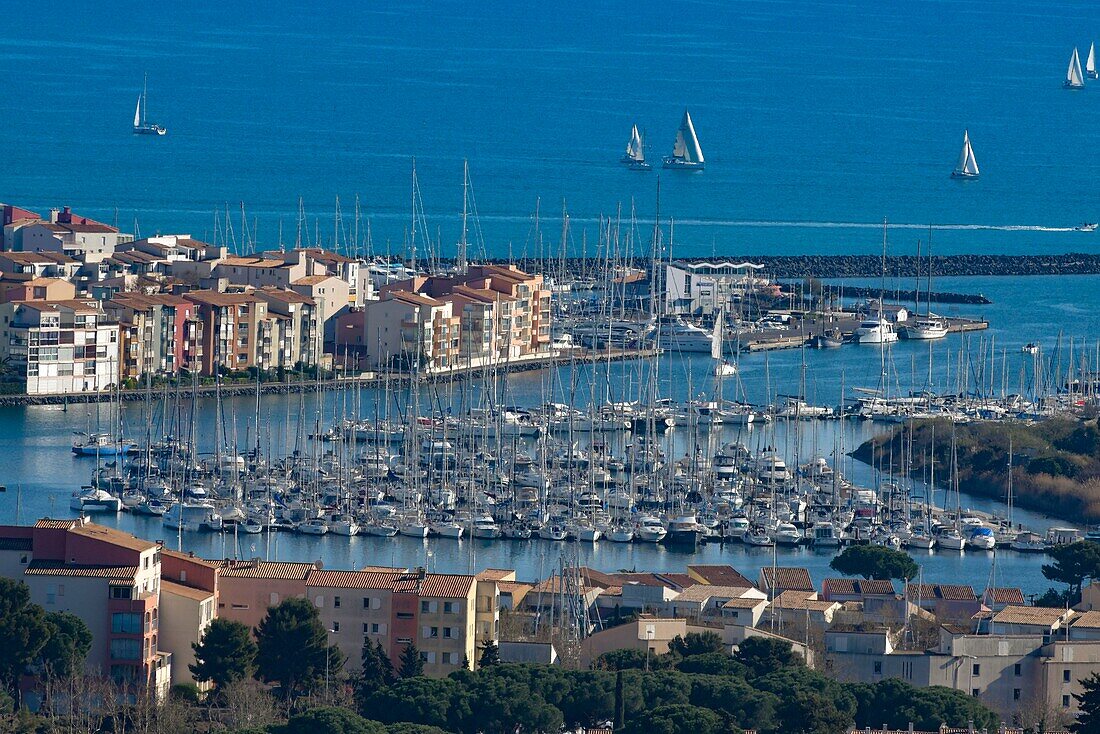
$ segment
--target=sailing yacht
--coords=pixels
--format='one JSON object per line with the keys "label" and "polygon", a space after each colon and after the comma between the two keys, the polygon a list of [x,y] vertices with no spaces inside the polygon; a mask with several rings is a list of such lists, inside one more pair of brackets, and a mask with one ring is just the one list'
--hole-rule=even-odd
{"label": "sailing yacht", "polygon": [[971,143],[968,135],[968,131],[964,131],[964,140],[957,164],[951,175],[952,178],[963,179],[975,179],[979,177],[979,170],[976,161]]}
{"label": "sailing yacht", "polygon": [[705,168],[705,160],[689,112],[685,110],[676,138],[672,154],[664,158],[664,168],[671,168],[701,170]]}
{"label": "sailing yacht", "polygon": [[724,309],[720,309],[716,317],[713,335],[711,341],[712,347],[711,352],[711,356],[715,361],[714,375],[718,377],[724,377],[733,376],[738,373],[737,367],[735,363],[723,359],[724,315]]}
{"label": "sailing yacht", "polygon": [[134,115],[133,128],[134,134],[163,136],[167,132],[166,128],[158,124],[148,122],[146,118],[147,104],[147,73],[146,75],[142,93],[138,97]]}
{"label": "sailing yacht", "polygon": [[1067,70],[1066,77],[1063,87],[1067,89],[1082,89],[1085,85],[1078,50],[1075,46],[1072,53]]}
{"label": "sailing yacht", "polygon": [[1090,44],[1090,48],[1085,67],[1086,76],[1090,79],[1095,79],[1100,78],[1096,68],[1095,48],[1095,44],[1094,42]]}
{"label": "sailing yacht", "polygon": [[645,161],[644,144],[642,137],[636,124],[632,128],[631,137],[627,145],[625,153],[621,159],[622,163],[632,170],[651,170],[650,164]]}

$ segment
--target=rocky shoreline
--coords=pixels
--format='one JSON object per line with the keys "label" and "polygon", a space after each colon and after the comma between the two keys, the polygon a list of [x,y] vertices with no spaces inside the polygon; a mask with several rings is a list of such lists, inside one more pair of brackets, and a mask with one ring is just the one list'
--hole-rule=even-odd
{"label": "rocky shoreline", "polygon": [[[932,256],[933,277],[966,276],[1083,275],[1100,273],[1100,254],[1082,253],[1025,255],[967,254]],[[679,258],[684,262],[750,262],[763,265],[765,273],[774,278],[839,278],[878,277],[883,273],[880,255],[733,255],[708,258]],[[606,264],[605,259],[587,258],[551,259],[551,268],[556,274],[563,270],[566,278],[591,276],[602,271]],[[906,254],[886,257],[887,276],[915,278],[919,272],[924,277],[928,269],[928,259]],[[546,260],[527,259],[515,262],[520,268],[532,272],[545,272]],[[648,270],[648,258],[637,258],[633,263],[638,269]]]}

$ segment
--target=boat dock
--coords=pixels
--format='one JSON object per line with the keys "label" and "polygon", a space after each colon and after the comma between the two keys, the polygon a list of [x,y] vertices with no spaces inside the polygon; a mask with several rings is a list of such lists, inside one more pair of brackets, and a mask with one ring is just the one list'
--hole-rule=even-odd
{"label": "boat dock", "polygon": [[[847,342],[861,321],[854,314],[844,313],[825,317],[807,317],[796,325],[786,329],[765,329],[742,336],[740,346],[743,351],[754,352],[800,348],[825,331],[838,329]],[[954,317],[943,317],[947,324],[949,333],[958,333],[984,330],[988,328],[988,322],[978,319]]]}

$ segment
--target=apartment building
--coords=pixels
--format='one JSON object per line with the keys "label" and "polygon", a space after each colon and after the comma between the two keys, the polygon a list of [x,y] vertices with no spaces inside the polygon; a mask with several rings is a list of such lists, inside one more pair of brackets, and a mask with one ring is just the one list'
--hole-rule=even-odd
{"label": "apartment building", "polygon": [[132,241],[133,236],[120,233],[117,228],[73,213],[68,206],[60,210],[51,210],[49,221],[40,221],[27,225],[22,231],[22,243],[24,251],[61,253],[82,261],[91,263],[98,262],[113,254],[118,244]]}
{"label": "apartment building", "polygon": [[1,252],[0,257],[0,272],[27,275],[35,277],[57,278],[71,281],[76,278],[81,266],[80,262],[66,254],[55,252]]}
{"label": "apartment building", "polygon": [[20,301],[0,305],[0,319],[3,333],[0,339],[0,358],[6,359],[26,380],[28,394],[73,393],[104,390],[117,383],[119,372],[119,326],[101,309],[95,300],[76,300],[58,301]]}
{"label": "apartment building", "polygon": [[275,367],[272,358],[272,323],[267,314],[267,302],[250,293],[225,293],[207,290],[188,291],[184,297],[195,305],[195,317],[201,325],[201,355],[198,360],[203,375],[213,375],[217,369],[244,370],[254,366],[264,369]]}
{"label": "apartment building", "polygon": [[294,290],[267,287],[252,291],[256,297],[267,303],[268,313],[274,321],[272,356],[277,365],[290,367],[299,363],[316,364],[324,347],[320,340],[318,303],[313,299]]}
{"label": "apartment building", "polygon": [[373,368],[396,367],[427,369],[448,368],[460,363],[458,359],[460,340],[460,318],[453,316],[453,303],[398,289],[382,291],[380,300],[367,302],[362,309],[349,312],[338,317],[336,326],[335,349],[355,349],[363,356],[368,366]]}
{"label": "apartment building", "polygon": [[76,289],[73,284],[63,279],[20,274],[4,273],[0,270],[0,303],[7,303],[15,301],[25,301],[40,300],[49,301],[70,300],[76,298]]}
{"label": "apartment building", "polygon": [[41,220],[40,215],[35,212],[12,205],[0,204],[0,251],[22,250],[22,228]]}
{"label": "apartment building", "polygon": [[323,570],[312,564],[225,561],[220,570],[219,615],[254,627],[263,619],[268,607],[290,597],[305,597],[315,605],[332,641],[347,655],[350,670],[359,668],[364,641],[378,641],[396,666],[407,646],[416,645],[429,675],[442,676],[459,668],[465,662],[475,666],[480,650],[488,641],[496,641],[499,597],[496,579],[452,574],[430,574],[421,569],[413,570],[374,568],[357,571]]}
{"label": "apartment building", "polygon": [[181,651],[179,640],[198,636],[200,626],[186,629],[172,627],[164,615],[160,545],[83,520],[43,520],[32,526],[0,526],[0,573],[26,583],[32,600],[50,612],[69,612],[83,619],[94,637],[87,660],[88,670],[104,672],[118,683],[150,688],[159,697],[163,697],[178,674],[190,679],[185,665],[182,672],[173,670],[173,654]]}
{"label": "apartment building", "polygon": [[307,266],[307,275],[326,275],[337,278],[345,283],[348,289],[346,302],[338,304],[334,301],[337,310],[347,306],[362,306],[365,301],[371,300],[373,295],[370,280],[367,276],[366,268],[357,260],[337,253],[316,248],[302,248],[287,252],[283,257],[286,262],[305,262]]}
{"label": "apartment building", "polygon": [[105,312],[120,325],[120,370],[122,379],[138,379],[145,375],[176,374],[182,369],[188,369],[199,362],[201,351],[202,322],[195,317],[195,304],[187,299],[167,294],[154,294],[122,293],[103,304]]}
{"label": "apartment building", "polygon": [[304,277],[308,274],[306,262],[286,262],[281,258],[262,256],[230,256],[222,259],[213,266],[212,277],[227,279],[229,283],[239,286],[249,286],[254,288],[269,287],[289,288],[294,281]]}

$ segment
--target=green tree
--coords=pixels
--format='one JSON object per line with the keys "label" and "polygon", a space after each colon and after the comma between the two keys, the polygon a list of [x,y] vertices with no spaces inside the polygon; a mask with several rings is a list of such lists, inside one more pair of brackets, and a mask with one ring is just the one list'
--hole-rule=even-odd
{"label": "green tree", "polygon": [[52,612],[45,615],[45,621],[49,629],[47,641],[40,654],[40,659],[47,675],[62,678],[71,676],[82,670],[91,647],[93,638],[90,630],[81,618],[67,612]]}
{"label": "green tree", "polygon": [[749,674],[746,666],[725,651],[717,653],[710,653],[688,657],[675,664],[675,669],[681,672],[692,674],[729,676],[744,678]]}
{"label": "green tree", "polygon": [[1081,694],[1074,694],[1074,698],[1077,700],[1080,712],[1076,720],[1071,726],[1071,730],[1077,734],[1095,734],[1100,731],[1100,674],[1094,672],[1079,682],[1083,689]]}
{"label": "green tree", "polygon": [[481,675],[469,673],[471,683],[462,697],[463,708],[453,711],[451,728],[464,734],[530,734],[542,732],[557,732],[561,730],[563,719],[561,712],[545,700],[540,694],[525,687],[516,681],[493,675]]}
{"label": "green tree", "polygon": [[896,579],[907,580],[917,575],[919,568],[915,561],[905,552],[882,546],[872,545],[850,545],[830,562],[830,567],[842,574],[861,576],[866,579]]}
{"label": "green tree", "polygon": [[29,588],[24,584],[7,578],[0,578],[0,645],[0,681],[16,696],[18,678],[28,665],[36,660],[48,642],[51,629],[43,608],[30,602]]}
{"label": "green tree", "polygon": [[500,658],[498,645],[494,642],[490,640],[483,646],[481,655],[478,662],[479,668],[485,668],[500,664]]}
{"label": "green tree", "polygon": [[1074,601],[1079,600],[1084,580],[1100,578],[1100,544],[1092,541],[1080,541],[1072,544],[1052,547],[1048,552],[1055,562],[1042,565],[1042,573],[1048,580],[1068,584]]}
{"label": "green tree", "polygon": [[443,728],[448,726],[452,700],[463,693],[462,683],[449,678],[441,679],[417,676],[397,681],[391,686],[380,689],[366,699],[360,711],[364,717],[388,724],[406,722]]}
{"label": "green tree", "polygon": [[724,651],[725,647],[719,634],[711,631],[699,633],[688,633],[682,637],[678,635],[669,642],[669,652],[681,657],[709,654]]}
{"label": "green tree", "polygon": [[687,704],[675,704],[658,706],[640,713],[631,719],[626,728],[627,734],[725,734],[729,729],[723,717],[715,711]]}
{"label": "green tree", "polygon": [[410,678],[422,675],[424,667],[424,662],[418,649],[414,644],[408,644],[402,652],[400,659],[399,672],[401,678]]}
{"label": "green tree", "polygon": [[217,618],[211,622],[199,643],[192,643],[196,662],[188,665],[189,669],[195,679],[201,682],[211,682],[217,691],[223,691],[229,684],[251,677],[254,673],[257,654],[257,646],[248,627],[240,622]]}
{"label": "green tree", "polygon": [[853,718],[851,714],[839,708],[834,700],[822,693],[800,691],[792,696],[781,698],[777,708],[778,728],[785,734],[835,734],[846,731],[852,726]]}
{"label": "green tree", "polygon": [[803,659],[793,651],[791,643],[785,640],[760,636],[753,636],[747,638],[740,643],[734,657],[736,661],[745,666],[752,677],[763,676],[785,668],[800,666],[804,664]]}
{"label": "green tree", "polygon": [[380,642],[365,639],[361,653],[361,670],[355,681],[355,696],[360,713],[364,713],[365,702],[376,692],[394,683],[397,678],[391,662]]}
{"label": "green tree", "polygon": [[268,609],[267,614],[256,628],[257,649],[256,662],[256,676],[267,683],[279,683],[283,697],[288,699],[298,693],[312,689],[327,676],[335,676],[342,670],[345,659],[337,646],[328,646],[327,633],[321,622],[316,608],[305,598],[294,597]]}
{"label": "green tree", "polygon": [[[594,660],[592,665],[593,669],[613,671],[633,669],[642,670],[646,667],[647,657],[646,651],[630,648],[608,651],[599,656]],[[650,669],[666,667],[663,663],[658,664],[659,656],[649,655]]]}
{"label": "green tree", "polygon": [[400,722],[385,726],[386,734],[448,734],[445,730],[439,727],[405,722]]}
{"label": "green tree", "polygon": [[336,707],[318,707],[295,715],[284,725],[272,728],[272,734],[386,734],[386,728],[377,722],[370,721],[349,710]]}
{"label": "green tree", "polygon": [[716,711],[727,716],[741,728],[762,731],[772,731],[775,727],[775,711],[780,700],[772,694],[756,690],[742,678],[729,676],[693,675],[691,679],[691,704]]}
{"label": "green tree", "polygon": [[621,732],[625,725],[625,703],[623,673],[621,669],[616,672],[615,697],[615,713],[613,721],[613,731],[617,732]]}

